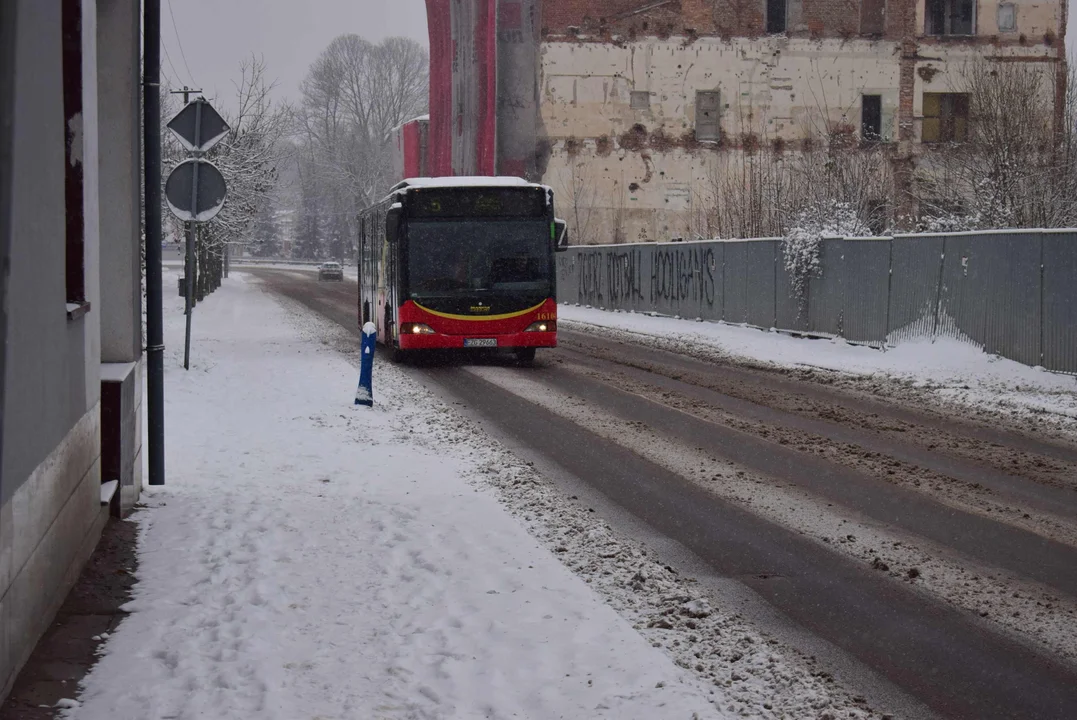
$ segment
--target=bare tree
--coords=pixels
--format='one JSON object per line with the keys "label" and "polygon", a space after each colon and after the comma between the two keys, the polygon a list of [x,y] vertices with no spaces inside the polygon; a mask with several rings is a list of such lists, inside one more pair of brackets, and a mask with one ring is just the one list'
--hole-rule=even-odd
{"label": "bare tree", "polygon": [[586,244],[589,237],[596,193],[595,181],[588,169],[589,163],[573,156],[568,158],[568,166],[557,171],[558,197],[567,199],[566,205],[571,225],[571,235],[574,244]]}
{"label": "bare tree", "polygon": [[211,151],[209,158],[222,172],[228,187],[228,194],[223,208],[214,221],[202,229],[201,239],[211,251],[219,253],[225,242],[248,241],[255,219],[271,202],[275,189],[280,166],[287,161],[290,149],[284,141],[291,122],[291,109],[287,104],[274,101],[272,94],[275,84],[267,79],[266,65],[261,57],[252,56],[241,63],[240,78],[236,83],[235,111],[224,116],[230,127],[227,137]]}
{"label": "bare tree", "polygon": [[968,95],[970,113],[964,136],[926,151],[916,172],[913,192],[921,211],[921,228],[946,230],[1018,227],[1071,227],[1077,220],[1077,105],[1074,100],[1075,82],[1071,72],[1062,126],[1057,128],[1054,107],[1054,68],[1047,65],[979,60],[967,63],[961,71],[957,89]]}
{"label": "bare tree", "polygon": [[390,177],[390,133],[394,128],[425,111],[428,85],[428,55],[415,41],[394,37],[375,45],[354,34],[336,37],[312,64],[301,87],[302,99],[296,114],[294,130],[301,151],[295,156],[300,180],[297,229],[301,237],[296,250],[303,257],[344,257],[354,250],[351,245],[356,234],[353,220],[359,211],[377,201],[388,188]]}

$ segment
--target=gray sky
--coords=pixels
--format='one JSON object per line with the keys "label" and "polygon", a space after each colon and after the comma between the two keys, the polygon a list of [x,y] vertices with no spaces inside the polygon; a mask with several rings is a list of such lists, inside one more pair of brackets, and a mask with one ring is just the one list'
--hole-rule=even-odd
{"label": "gray sky", "polygon": [[395,35],[410,37],[428,46],[425,0],[162,0],[162,83],[176,90],[186,84],[203,89],[208,98],[218,97],[222,107],[228,107],[239,72],[240,62],[252,53],[264,55],[269,76],[279,81],[278,92],[285,97],[294,98],[309,66],[332,39],[341,34],[354,33],[372,41]]}
{"label": "gray sky", "polygon": [[[294,98],[310,64],[335,36],[352,32],[374,41],[393,35],[403,35],[428,45],[424,0],[162,0],[163,75],[174,89],[190,83],[203,89],[207,97],[217,97],[223,108],[229,106],[241,60],[253,52],[264,56],[270,76],[279,81],[279,91],[284,97]],[[1070,0],[1067,46],[1070,56],[1077,62],[1077,0]]]}
{"label": "gray sky", "polygon": [[1068,9],[1067,18],[1066,49],[1071,63],[1077,62],[1077,0],[1070,0]]}

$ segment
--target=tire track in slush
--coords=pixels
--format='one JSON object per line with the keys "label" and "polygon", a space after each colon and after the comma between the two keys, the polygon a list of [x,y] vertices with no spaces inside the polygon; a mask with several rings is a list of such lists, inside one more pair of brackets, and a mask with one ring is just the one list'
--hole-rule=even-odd
{"label": "tire track in slush", "polygon": [[[796,623],[846,651],[944,716],[970,719],[1077,717],[1077,673],[1069,666],[989,629],[983,622],[880,575],[790,529],[748,512],[642,456],[463,368],[430,368],[423,372],[522,444],[549,458],[573,476],[580,478],[659,532],[681,543],[722,575],[736,578]],[[534,373],[545,381],[547,372]]]}

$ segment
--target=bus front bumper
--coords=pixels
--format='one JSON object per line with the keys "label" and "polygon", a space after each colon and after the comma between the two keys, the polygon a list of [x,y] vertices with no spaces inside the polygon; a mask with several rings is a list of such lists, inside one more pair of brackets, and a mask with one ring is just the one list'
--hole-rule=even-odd
{"label": "bus front bumper", "polygon": [[552,348],[557,346],[557,332],[520,332],[497,335],[450,335],[438,333],[430,334],[401,334],[398,339],[400,349],[405,350],[440,349],[489,349]]}

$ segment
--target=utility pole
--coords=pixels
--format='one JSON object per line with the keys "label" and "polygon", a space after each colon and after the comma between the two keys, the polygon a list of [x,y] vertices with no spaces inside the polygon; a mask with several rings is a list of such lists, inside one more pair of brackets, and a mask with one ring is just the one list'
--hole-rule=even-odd
{"label": "utility pole", "polygon": [[149,485],[165,485],[164,430],[164,398],[162,282],[161,243],[162,218],[161,177],[160,56],[160,0],[144,0],[143,107],[144,156],[145,176],[144,189],[146,247],[145,251],[146,273],[147,319],[148,461]]}
{"label": "utility pole", "polygon": [[189,96],[192,94],[201,94],[203,91],[200,89],[192,89],[185,85],[182,90],[176,90],[170,91],[170,94],[182,94],[184,97],[184,105],[188,104],[189,100]]}
{"label": "utility pole", "polygon": [[11,224],[7,219],[11,217],[13,156],[15,73],[15,34],[17,9],[18,3],[0,2],[0,102],[3,106],[0,110],[0,218],[4,219],[0,231],[0,468],[2,468],[3,448],[5,365],[7,338],[8,277],[10,270]]}

